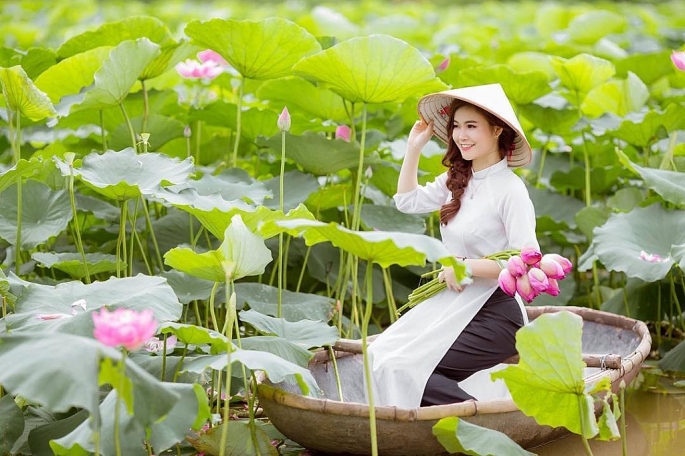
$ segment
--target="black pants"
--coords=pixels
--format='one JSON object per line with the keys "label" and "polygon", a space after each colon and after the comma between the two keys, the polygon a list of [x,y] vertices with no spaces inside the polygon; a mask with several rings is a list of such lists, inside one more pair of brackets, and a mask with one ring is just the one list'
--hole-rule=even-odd
{"label": "black pants", "polygon": [[478,371],[495,366],[516,353],[515,342],[515,332],[523,326],[523,318],[518,304],[514,298],[506,295],[499,287],[454,342],[430,376],[424,390],[421,406],[439,405],[466,401],[474,398],[459,387],[458,383]]}

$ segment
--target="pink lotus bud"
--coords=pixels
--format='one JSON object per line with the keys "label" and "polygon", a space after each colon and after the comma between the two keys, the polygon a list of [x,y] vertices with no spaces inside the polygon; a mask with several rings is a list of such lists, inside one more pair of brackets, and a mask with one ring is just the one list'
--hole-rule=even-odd
{"label": "pink lotus bud", "polygon": [[560,263],[555,260],[548,254],[542,256],[540,263],[539,268],[543,271],[548,278],[557,279],[563,279],[566,275]]}
{"label": "pink lotus bud", "polygon": [[511,256],[507,262],[506,268],[512,276],[516,277],[520,277],[522,275],[526,274],[528,269],[522,258],[519,256]]}
{"label": "pink lotus bud", "polygon": [[278,128],[282,131],[289,131],[289,130],[291,126],[291,120],[287,107],[286,108],[285,106],[280,115],[277,122]]}
{"label": "pink lotus bud", "polygon": [[516,277],[513,275],[505,268],[500,271],[498,278],[498,282],[500,287],[504,292],[510,296],[514,296],[517,290],[516,284],[517,282]]}
{"label": "pink lotus bud", "polygon": [[216,52],[208,49],[209,50],[202,51],[197,54],[197,56],[200,62],[204,63],[208,62],[212,62],[220,66],[228,66],[228,62],[220,55]]}
{"label": "pink lotus bud", "polygon": [[523,248],[522,247],[520,255],[524,262],[529,265],[533,265],[537,263],[541,260],[542,256],[541,252],[535,247],[527,246]]}
{"label": "pink lotus bud", "polygon": [[570,260],[560,255],[556,254],[548,254],[544,255],[554,260],[561,265],[563,271],[565,275],[572,271],[573,269],[573,265]]}
{"label": "pink lotus bud", "polygon": [[537,295],[538,294],[532,286],[529,280],[529,275],[525,274],[520,277],[516,278],[516,288],[519,295],[528,303],[532,302]]}
{"label": "pink lotus bud", "polygon": [[183,134],[185,138],[190,138],[192,134],[192,130],[191,130],[190,126],[186,125],[184,128]]}
{"label": "pink lotus bud", "polygon": [[548,279],[547,275],[539,268],[533,267],[528,272],[528,276],[531,287],[538,293],[544,292],[549,286]]}
{"label": "pink lotus bud", "polygon": [[336,128],[335,137],[337,139],[339,138],[347,142],[350,142],[351,138],[351,129],[349,126],[345,125],[341,125]]}
{"label": "pink lotus bud", "polygon": [[148,309],[138,312],[134,310],[122,308],[118,308],[110,313],[105,307],[98,312],[93,313],[94,329],[94,335],[97,340],[106,345],[112,347],[122,346],[130,351],[136,350],[140,348],[155,334],[157,326],[157,322],[152,311]]}
{"label": "pink lotus bud", "polygon": [[442,72],[446,70],[449,66],[450,62],[450,58],[448,57],[444,59],[437,68],[437,72]]}
{"label": "pink lotus bud", "polygon": [[673,51],[672,56],[671,54],[671,59],[676,68],[682,71],[685,71],[685,51],[679,51],[681,52]]}
{"label": "pink lotus bud", "polygon": [[552,296],[556,296],[560,294],[560,290],[557,279],[549,278],[548,281],[549,287],[544,292]]}

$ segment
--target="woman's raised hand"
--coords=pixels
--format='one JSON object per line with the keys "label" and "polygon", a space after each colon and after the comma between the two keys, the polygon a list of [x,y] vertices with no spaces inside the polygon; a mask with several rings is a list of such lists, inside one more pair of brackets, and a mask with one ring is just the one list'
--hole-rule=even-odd
{"label": "woman's raised hand", "polygon": [[433,134],[433,122],[426,123],[422,120],[416,121],[411,130],[408,137],[408,150],[416,151],[420,152],[423,147],[428,143]]}

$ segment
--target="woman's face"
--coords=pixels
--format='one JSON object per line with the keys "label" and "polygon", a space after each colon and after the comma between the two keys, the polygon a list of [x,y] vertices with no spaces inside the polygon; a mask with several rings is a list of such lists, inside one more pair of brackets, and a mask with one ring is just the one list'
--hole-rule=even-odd
{"label": "woman's face", "polygon": [[458,108],[454,115],[454,124],[452,133],[452,137],[461,152],[463,159],[472,161],[472,167],[474,171],[478,171],[494,164],[500,161],[500,153],[498,143],[498,137],[502,130],[502,127],[492,126],[482,114],[477,109],[472,106],[467,105]]}

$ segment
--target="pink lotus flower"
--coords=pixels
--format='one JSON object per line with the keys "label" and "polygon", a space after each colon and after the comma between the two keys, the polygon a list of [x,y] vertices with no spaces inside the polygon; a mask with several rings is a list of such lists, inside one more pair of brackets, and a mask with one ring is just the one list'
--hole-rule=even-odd
{"label": "pink lotus flower", "polygon": [[527,303],[531,303],[538,293],[536,291],[532,286],[529,280],[529,275],[525,274],[520,277],[516,278],[516,288],[518,293]]}
{"label": "pink lotus flower", "polygon": [[442,61],[438,67],[437,66],[436,72],[442,72],[446,70],[449,66],[450,62],[450,58],[448,57]]}
{"label": "pink lotus flower", "polygon": [[564,257],[560,255],[552,253],[553,254],[546,254],[545,256],[559,263],[562,268],[564,275],[570,273],[573,269],[573,265],[571,261]]}
{"label": "pink lotus flower", "polygon": [[112,347],[122,346],[129,351],[137,350],[143,346],[147,340],[151,338],[156,332],[157,324],[152,311],[148,309],[138,312],[134,310],[122,308],[117,308],[113,312],[109,312],[105,307],[98,312],[93,313],[94,329],[94,335],[97,340],[106,345]]}
{"label": "pink lotus flower", "polygon": [[540,261],[539,267],[544,273],[548,278],[557,279],[563,279],[566,275],[560,263],[555,260],[548,254],[544,255]]}
{"label": "pink lotus flower", "polygon": [[500,287],[506,294],[510,296],[514,296],[517,290],[517,281],[515,276],[511,274],[509,270],[505,268],[500,271],[498,278],[498,282]]}
{"label": "pink lotus flower", "polygon": [[351,138],[351,129],[349,126],[345,125],[341,125],[336,128],[335,137],[337,139],[339,138],[347,142],[350,142]]}
{"label": "pink lotus flower", "polygon": [[685,71],[685,51],[679,51],[681,52],[673,51],[672,56],[671,54],[671,59],[676,68],[682,71]]}
{"label": "pink lotus flower", "polygon": [[536,292],[538,294],[546,291],[549,286],[548,279],[547,275],[539,268],[533,267],[528,272],[528,278],[531,286]]}
{"label": "pink lotus flower", "polygon": [[541,252],[535,247],[530,246],[526,246],[521,249],[520,255],[522,259],[526,264],[530,265],[534,265],[540,261],[542,257]]}
{"label": "pink lotus flower", "polygon": [[197,54],[199,61],[203,63],[212,62],[220,66],[228,66],[228,63],[223,57],[213,50],[208,49],[203,51],[202,51]]}
{"label": "pink lotus flower", "polygon": [[643,250],[640,253],[640,259],[647,262],[654,263],[659,263],[667,261],[666,259],[662,259],[662,257],[658,254],[654,254],[648,253]]}
{"label": "pink lotus flower", "polygon": [[552,296],[557,296],[560,294],[560,290],[557,279],[549,278],[548,281],[549,287],[544,292]]}
{"label": "pink lotus flower", "polygon": [[[147,351],[151,353],[156,353],[164,350],[164,340],[156,337],[152,337],[145,342],[144,346]],[[173,350],[177,343],[177,337],[172,335],[172,336],[167,337],[166,344],[167,353],[168,352]]]}
{"label": "pink lotus flower", "polygon": [[201,62],[191,59],[187,59],[186,61],[178,63],[175,68],[182,77],[189,79],[213,79],[223,73],[223,68],[213,61]]}
{"label": "pink lotus flower", "polygon": [[70,318],[73,316],[68,314],[60,313],[55,313],[53,314],[37,314],[36,317],[37,318],[44,321],[55,320],[65,318]]}
{"label": "pink lotus flower", "polygon": [[522,258],[519,256],[511,256],[507,262],[506,268],[512,276],[516,277],[520,277],[522,275],[526,274],[528,269]]}
{"label": "pink lotus flower", "polygon": [[282,131],[289,131],[289,130],[291,126],[291,118],[288,111],[287,107],[284,107],[281,114],[280,115],[277,122],[278,128]]}

